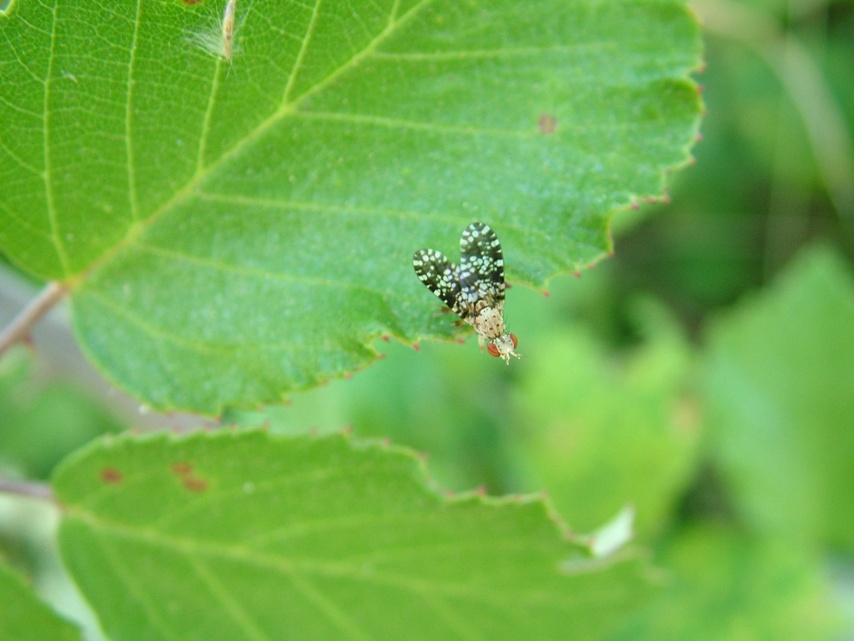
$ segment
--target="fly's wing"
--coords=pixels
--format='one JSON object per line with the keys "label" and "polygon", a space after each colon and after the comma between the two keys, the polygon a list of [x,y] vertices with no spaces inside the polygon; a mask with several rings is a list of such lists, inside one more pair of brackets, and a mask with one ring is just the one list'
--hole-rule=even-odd
{"label": "fly's wing", "polygon": [[413,259],[413,268],[420,281],[437,297],[458,315],[462,316],[461,298],[461,284],[459,270],[449,259],[440,252],[432,249],[422,249],[415,252]]}
{"label": "fly's wing", "polygon": [[459,273],[463,295],[469,305],[473,305],[477,300],[485,300],[493,307],[500,308],[503,304],[505,293],[505,282],[503,252],[497,235],[488,225],[474,221],[463,231],[460,242],[461,258]]}

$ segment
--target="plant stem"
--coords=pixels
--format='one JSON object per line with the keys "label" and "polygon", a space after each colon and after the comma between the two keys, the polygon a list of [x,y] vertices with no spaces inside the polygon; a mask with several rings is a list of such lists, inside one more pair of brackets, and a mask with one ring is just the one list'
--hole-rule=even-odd
{"label": "plant stem", "polygon": [[47,284],[37,297],[30,302],[21,312],[0,334],[0,356],[4,353],[9,347],[28,338],[34,325],[64,296],[67,290],[61,283],[53,281]]}
{"label": "plant stem", "polygon": [[54,500],[54,495],[49,484],[45,483],[18,481],[8,479],[0,478],[0,494],[13,494],[25,497],[48,500]]}

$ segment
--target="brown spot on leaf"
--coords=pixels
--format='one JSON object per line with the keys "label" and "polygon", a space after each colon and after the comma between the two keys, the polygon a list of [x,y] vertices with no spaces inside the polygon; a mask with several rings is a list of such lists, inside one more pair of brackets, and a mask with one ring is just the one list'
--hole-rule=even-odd
{"label": "brown spot on leaf", "polygon": [[187,476],[183,478],[183,485],[188,491],[195,492],[204,492],[208,489],[208,484],[205,480],[195,477]]}
{"label": "brown spot on leaf", "polygon": [[102,480],[107,483],[112,484],[120,484],[123,480],[123,475],[118,469],[110,467],[102,468],[100,475]]}
{"label": "brown spot on leaf", "polygon": [[552,114],[544,113],[539,116],[538,123],[538,127],[540,132],[545,135],[553,134],[557,127],[557,118]]}
{"label": "brown spot on leaf", "polygon": [[180,462],[172,465],[171,468],[172,472],[178,476],[184,477],[189,475],[192,473],[193,469],[191,464],[184,462]]}
{"label": "brown spot on leaf", "polygon": [[207,481],[193,475],[194,471],[192,464],[185,462],[178,462],[171,465],[171,470],[176,476],[180,478],[184,488],[192,492],[203,492],[207,490],[208,486]]}

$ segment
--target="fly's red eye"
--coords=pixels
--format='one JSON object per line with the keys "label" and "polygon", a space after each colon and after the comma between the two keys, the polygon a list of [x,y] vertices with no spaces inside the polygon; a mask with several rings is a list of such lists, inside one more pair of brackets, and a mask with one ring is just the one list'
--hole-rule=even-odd
{"label": "fly's red eye", "polygon": [[516,336],[514,333],[510,333],[509,335],[513,345],[513,349],[515,350],[518,344],[518,341]]}
{"label": "fly's red eye", "polygon": [[487,350],[490,355],[494,357],[499,357],[500,353],[497,346],[494,343],[490,342],[487,346]]}

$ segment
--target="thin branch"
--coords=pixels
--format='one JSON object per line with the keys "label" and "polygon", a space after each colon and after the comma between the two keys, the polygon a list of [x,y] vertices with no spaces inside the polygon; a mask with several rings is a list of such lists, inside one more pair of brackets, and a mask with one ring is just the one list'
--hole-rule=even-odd
{"label": "thin branch", "polygon": [[45,483],[18,481],[8,479],[0,478],[0,494],[13,494],[25,497],[46,500],[50,501],[54,500],[54,494],[49,484]]}
{"label": "thin branch", "polygon": [[0,334],[0,356],[4,353],[7,349],[16,343],[24,341],[28,338],[34,325],[55,305],[63,298],[67,290],[63,285],[57,282],[50,282],[43,289]]}

